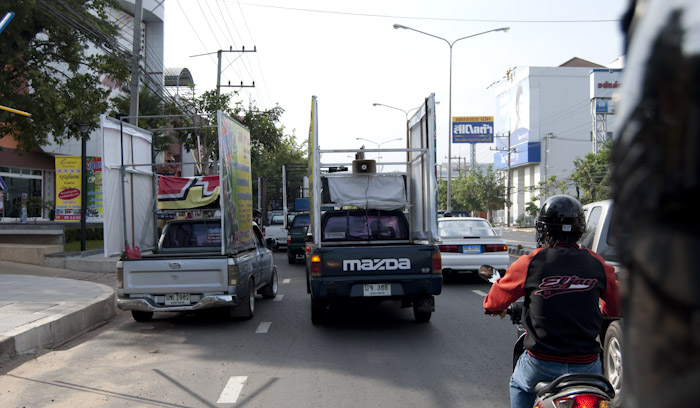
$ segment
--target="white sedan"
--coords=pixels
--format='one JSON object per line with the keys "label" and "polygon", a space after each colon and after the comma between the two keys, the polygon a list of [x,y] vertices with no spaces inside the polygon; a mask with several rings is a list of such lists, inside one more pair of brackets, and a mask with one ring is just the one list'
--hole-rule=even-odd
{"label": "white sedan", "polygon": [[507,244],[502,238],[502,233],[496,231],[486,219],[474,217],[446,217],[438,219],[438,231],[441,242],[439,248],[441,253],[443,274],[447,275],[461,273],[471,273],[475,275],[481,265],[490,265],[503,273],[508,267],[509,259]]}

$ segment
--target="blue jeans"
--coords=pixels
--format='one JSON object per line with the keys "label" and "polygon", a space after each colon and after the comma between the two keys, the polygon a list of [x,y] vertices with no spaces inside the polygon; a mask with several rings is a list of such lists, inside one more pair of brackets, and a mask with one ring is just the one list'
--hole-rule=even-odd
{"label": "blue jeans", "polygon": [[595,362],[588,364],[571,364],[546,361],[535,358],[525,351],[518,360],[514,371],[510,381],[510,390],[511,408],[532,408],[536,399],[535,386],[540,382],[550,382],[562,375],[568,373],[593,373],[602,374],[602,364],[599,357]]}

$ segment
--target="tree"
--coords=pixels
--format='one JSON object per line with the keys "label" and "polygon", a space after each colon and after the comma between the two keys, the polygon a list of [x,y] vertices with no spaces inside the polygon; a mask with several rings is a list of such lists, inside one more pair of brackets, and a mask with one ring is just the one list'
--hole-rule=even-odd
{"label": "tree", "polygon": [[[467,173],[463,172],[459,177],[452,180],[452,205],[453,209],[458,209],[472,212],[477,211],[485,211],[489,212],[503,207],[505,203],[505,187],[498,178],[497,173],[493,171],[492,165],[484,172],[475,171]],[[440,208],[446,208],[446,183],[443,179],[438,182],[438,204]]]}
{"label": "tree", "polygon": [[[138,127],[149,130],[164,128],[173,122],[170,118],[165,116],[169,114],[182,114],[180,107],[175,106],[171,103],[165,103],[161,97],[157,95],[144,85],[139,92],[139,116],[162,116],[157,118],[139,118],[138,123]],[[156,151],[162,151],[169,150],[175,139],[164,132],[156,130],[153,134],[153,146]],[[115,117],[119,113],[129,112],[130,104],[130,97],[128,96],[119,96],[115,98],[113,111],[110,115]]]}
{"label": "tree", "polygon": [[609,141],[600,148],[597,154],[593,153],[586,154],[583,159],[577,157],[574,161],[575,169],[571,176],[579,191],[579,199],[582,204],[608,199],[612,197],[610,182],[610,162],[612,147],[612,141]]}
{"label": "tree", "polygon": [[568,188],[565,180],[558,180],[556,176],[552,175],[548,179],[539,182],[536,186],[527,187],[525,188],[534,193],[531,197],[530,201],[526,204],[524,215],[518,216],[518,223],[523,223],[525,220],[525,216],[534,219],[539,211],[539,207],[537,203],[543,200],[543,198],[558,194],[567,194]]}
{"label": "tree", "polygon": [[[99,115],[107,111],[109,89],[101,84],[101,78],[109,78],[111,82],[122,83],[129,77],[129,56],[117,51],[117,26],[108,20],[105,10],[109,7],[119,8],[115,0],[95,0],[87,2],[76,0],[65,0],[60,2],[16,0],[10,0],[2,9],[15,11],[15,16],[6,29],[0,35],[0,53],[4,69],[0,70],[0,98],[4,105],[31,113],[30,118],[0,110],[0,135],[12,135],[21,149],[30,150],[47,143],[51,134],[56,142],[69,138],[79,139],[81,135],[75,123],[90,123],[94,129],[99,122]],[[98,53],[87,53],[90,44],[103,51]]]}

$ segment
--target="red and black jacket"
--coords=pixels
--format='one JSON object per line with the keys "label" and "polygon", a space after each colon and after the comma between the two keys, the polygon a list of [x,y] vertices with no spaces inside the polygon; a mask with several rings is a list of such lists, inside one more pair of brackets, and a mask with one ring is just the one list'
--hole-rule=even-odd
{"label": "red and black jacket", "polygon": [[[581,249],[574,245],[539,248],[527,255],[521,256],[492,287],[484,302],[486,313],[499,313],[518,298],[525,296],[523,315],[523,324],[527,332],[524,345],[532,355],[541,359],[573,363],[586,363],[594,360],[601,347],[596,339],[600,331],[602,323],[602,315],[619,316],[619,300],[613,267],[609,265],[597,254],[587,249]],[[599,299],[603,300],[601,310]]]}

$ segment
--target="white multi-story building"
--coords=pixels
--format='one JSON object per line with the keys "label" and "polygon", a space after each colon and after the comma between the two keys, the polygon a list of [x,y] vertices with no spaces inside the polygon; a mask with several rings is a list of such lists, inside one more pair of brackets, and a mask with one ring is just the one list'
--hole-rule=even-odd
{"label": "white multi-story building", "polygon": [[585,156],[612,136],[613,121],[612,94],[620,85],[621,69],[602,66],[578,58],[574,58],[557,67],[518,67],[509,71],[505,79],[497,84],[496,92],[498,107],[494,123],[496,134],[503,136],[496,138],[497,151],[494,157],[494,169],[503,172],[510,184],[510,216],[507,220],[502,214],[496,214],[496,218],[512,223],[525,215],[526,205],[539,193],[533,189],[553,175],[559,181],[566,181],[571,195],[576,195],[576,190],[569,177],[574,169],[574,160]]}

